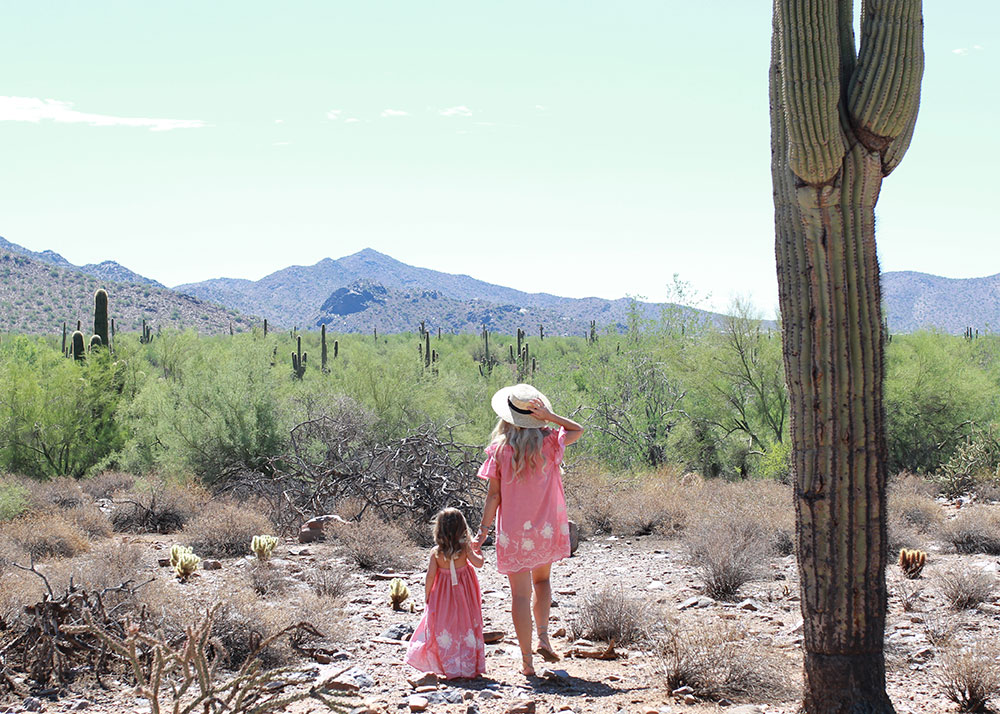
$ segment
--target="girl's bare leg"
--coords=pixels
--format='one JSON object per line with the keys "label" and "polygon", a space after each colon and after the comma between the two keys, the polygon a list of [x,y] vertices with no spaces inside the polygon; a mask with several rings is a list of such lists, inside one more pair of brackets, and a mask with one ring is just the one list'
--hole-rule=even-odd
{"label": "girl's bare leg", "polygon": [[531,576],[534,593],[534,600],[533,609],[539,644],[538,651],[546,661],[553,662],[559,661],[560,657],[551,646],[548,635],[548,626],[551,603],[551,588],[550,577],[551,563],[531,571]]}
{"label": "girl's bare leg", "polygon": [[518,573],[508,574],[512,596],[512,618],[522,657],[522,673],[529,676],[534,674],[532,658],[532,620],[531,609],[532,575],[530,571],[523,571]]}

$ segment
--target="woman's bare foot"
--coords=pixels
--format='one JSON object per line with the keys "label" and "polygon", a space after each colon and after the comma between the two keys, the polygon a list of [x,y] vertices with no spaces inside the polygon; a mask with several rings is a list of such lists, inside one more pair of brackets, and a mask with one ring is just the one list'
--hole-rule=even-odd
{"label": "woman's bare foot", "polygon": [[535,676],[535,671],[533,666],[532,655],[530,654],[522,654],[522,674],[526,676]]}
{"label": "woman's bare foot", "polygon": [[539,643],[536,652],[541,655],[546,662],[554,663],[560,661],[561,657],[552,647],[548,639],[547,633],[545,634],[539,633],[538,637]]}

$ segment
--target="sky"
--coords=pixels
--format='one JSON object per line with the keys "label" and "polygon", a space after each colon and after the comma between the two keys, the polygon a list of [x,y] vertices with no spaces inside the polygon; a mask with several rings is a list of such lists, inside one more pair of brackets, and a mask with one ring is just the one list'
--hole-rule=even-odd
{"label": "sky", "polygon": [[[772,8],[765,0],[529,0],[338,0],[170,2],[34,0],[5,4],[0,44],[0,236],[34,250],[53,249],[77,264],[111,259],[169,286],[223,276],[256,279],[289,265],[341,257],[369,247],[405,262],[525,290],[571,296],[669,298],[673,275],[677,273],[704,307],[723,310],[735,295],[750,299],[768,317],[776,308],[767,84]],[[884,183],[876,214],[882,270],[914,270],[952,277],[976,277],[1000,272],[993,175],[999,163],[1000,4],[995,0],[924,0],[926,72],[915,140],[901,165]]]}

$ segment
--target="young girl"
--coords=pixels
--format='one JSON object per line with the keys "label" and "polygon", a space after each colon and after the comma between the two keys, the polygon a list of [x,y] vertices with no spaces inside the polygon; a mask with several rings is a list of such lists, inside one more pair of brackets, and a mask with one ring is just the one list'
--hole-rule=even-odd
{"label": "young girl", "polygon": [[[522,655],[522,671],[526,676],[534,674],[532,658],[532,590],[534,594],[534,617],[539,644],[537,652],[550,662],[560,659],[548,640],[548,624],[551,601],[550,571],[552,563],[570,556],[569,528],[561,474],[561,465],[565,448],[582,436],[583,428],[575,421],[552,413],[548,399],[533,386],[520,384],[499,390],[492,399],[492,406],[499,419],[486,452],[487,458],[477,475],[489,481],[489,489],[477,542],[481,547],[495,518],[497,523],[496,556],[498,571],[508,575],[512,597],[512,619]],[[550,422],[558,426],[558,430],[544,428]]]}
{"label": "young girl", "polygon": [[405,661],[422,672],[433,672],[445,678],[474,678],[485,672],[485,649],[479,584],[474,569],[482,567],[484,560],[478,546],[474,547],[464,515],[455,508],[444,508],[434,518],[433,535],[436,545],[431,552],[425,583],[425,612],[410,641]]}

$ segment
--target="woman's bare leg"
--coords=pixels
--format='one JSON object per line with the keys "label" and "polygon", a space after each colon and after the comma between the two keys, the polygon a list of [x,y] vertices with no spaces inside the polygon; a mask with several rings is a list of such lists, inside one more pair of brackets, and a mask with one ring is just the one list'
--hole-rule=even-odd
{"label": "woman's bare leg", "polygon": [[548,661],[559,661],[559,656],[551,646],[548,636],[548,626],[551,604],[551,588],[550,577],[551,563],[531,571],[531,576],[534,593],[533,611],[539,643],[539,653]]}
{"label": "woman's bare leg", "polygon": [[531,571],[523,571],[518,573],[508,574],[512,597],[512,619],[522,656],[522,673],[526,675],[534,675],[534,670],[532,660],[532,620],[531,609],[532,575]]}

